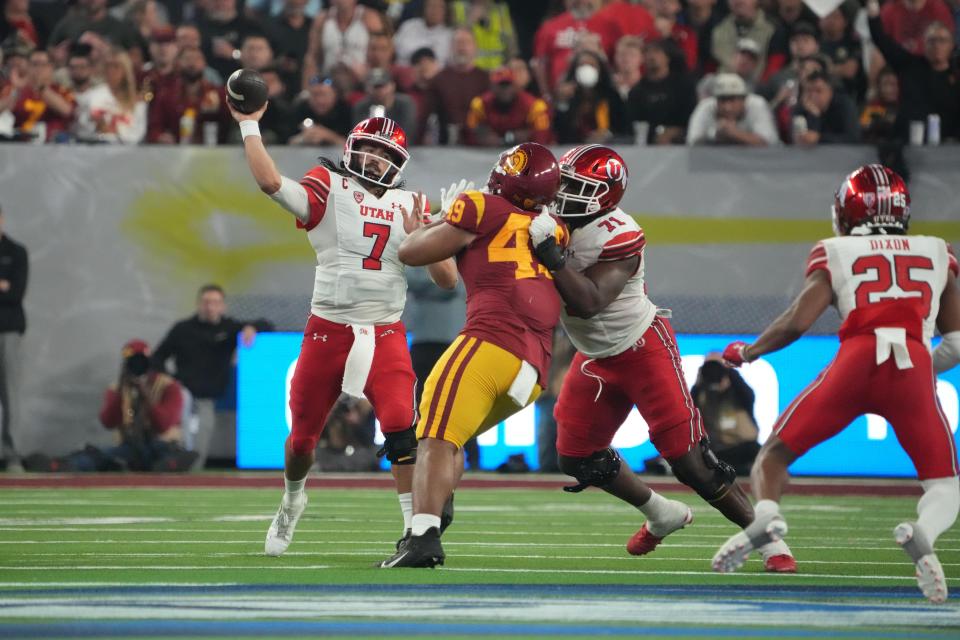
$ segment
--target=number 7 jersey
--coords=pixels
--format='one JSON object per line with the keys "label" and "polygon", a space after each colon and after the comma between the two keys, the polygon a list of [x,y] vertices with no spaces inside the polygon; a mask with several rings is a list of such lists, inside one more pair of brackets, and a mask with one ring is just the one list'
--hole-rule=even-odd
{"label": "number 7 jersey", "polygon": [[[533,255],[529,242],[529,226],[536,213],[522,210],[500,196],[474,191],[462,193],[446,213],[444,219],[446,223],[474,234],[476,238],[455,257],[467,294],[466,323],[461,333],[490,342],[532,365],[538,370],[541,386],[545,386],[551,351],[553,331],[559,319],[561,301],[548,270]],[[558,242],[565,244],[567,237],[565,228],[558,226]]]}
{"label": "number 7 jersey", "polygon": [[942,239],[929,236],[872,235],[868,236],[842,236],[824,240],[815,245],[808,259],[806,275],[823,269],[829,275],[834,294],[834,303],[843,321],[855,310],[886,300],[904,300],[904,321],[910,318],[909,308],[917,304],[923,321],[923,339],[929,348],[934,331],[940,302],[949,273],[957,276],[960,268],[950,245]]}

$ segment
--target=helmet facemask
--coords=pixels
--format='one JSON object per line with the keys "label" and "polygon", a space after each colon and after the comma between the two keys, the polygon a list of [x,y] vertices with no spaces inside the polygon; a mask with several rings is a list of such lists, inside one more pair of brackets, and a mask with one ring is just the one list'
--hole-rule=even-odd
{"label": "helmet facemask", "polygon": [[[409,153],[401,147],[383,138],[363,133],[353,133],[348,136],[344,149],[343,162],[346,169],[351,173],[364,180],[386,188],[391,188],[399,182],[401,174],[409,159]],[[380,175],[374,175],[367,170],[367,164],[370,159],[387,164],[387,169]],[[383,148],[387,151],[387,157],[367,151],[359,151],[354,148],[363,143]]]}
{"label": "helmet facemask", "polygon": [[564,164],[560,166],[561,180],[560,188],[556,195],[557,209],[557,215],[561,217],[582,217],[595,215],[601,211],[601,204],[600,200],[609,190],[609,185],[602,181],[585,177],[577,174],[571,165]]}

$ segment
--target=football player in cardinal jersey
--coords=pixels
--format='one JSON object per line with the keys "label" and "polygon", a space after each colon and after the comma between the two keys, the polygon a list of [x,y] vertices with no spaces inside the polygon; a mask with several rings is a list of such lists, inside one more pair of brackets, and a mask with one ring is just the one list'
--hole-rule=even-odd
{"label": "football player in cardinal jersey", "polygon": [[[249,115],[230,109],[240,125],[249,168],[261,190],[295,216],[297,227],[304,230],[318,257],[311,309],[289,393],[293,427],[285,446],[285,493],[265,540],[265,554],[276,557],[286,551],[307,502],[304,487],[318,441],[330,411],[342,391],[354,396],[365,395],[373,406],[386,440],[381,452],[391,461],[406,532],[412,516],[411,488],[416,451],[414,392],[416,382],[400,317],[405,303],[406,282],[397,253],[402,240],[414,228],[409,220],[419,219],[426,207],[421,195],[399,188],[401,174],[409,159],[404,131],[389,118],[375,117],[358,123],[346,139],[342,162],[338,165],[324,159],[298,182],[281,175],[264,147],[257,123],[267,107]],[[432,277],[441,286],[452,289],[458,278],[452,259],[428,266]]]}
{"label": "football player in cardinal jersey", "polygon": [[[894,538],[915,564],[920,589],[933,603],[946,601],[947,583],[933,547],[936,539],[954,523],[960,508],[960,487],[954,439],[937,397],[935,373],[947,370],[960,362],[960,295],[956,282],[960,268],[950,246],[938,237],[906,235],[910,216],[910,196],[902,177],[880,165],[865,165],[847,176],[836,193],[833,214],[835,237],[816,243],[807,261],[805,286],[791,306],[751,344],[736,342],[727,346],[723,358],[736,367],[787,346],[801,336],[832,303],[844,321],[839,331],[840,347],[834,361],[784,410],[754,464],[751,483],[757,501],[755,522],[721,546],[713,561],[716,571],[731,571],[740,567],[754,546],[787,533],[778,505],[788,479],[788,466],[811,448],[841,432],[856,417],[871,412],[887,419],[916,469],[924,491],[915,522],[903,522],[894,528]],[[931,355],[931,339],[937,327],[944,338]]]}
{"label": "football player in cardinal jersey", "polygon": [[[395,555],[380,563],[380,567],[432,567],[445,561],[440,539],[441,509],[456,487],[463,469],[461,454],[463,443],[532,403],[546,385],[552,346],[552,335],[560,313],[560,301],[546,269],[530,252],[527,231],[539,208],[553,200],[561,179],[554,155],[544,146],[529,141],[504,152],[490,173],[486,192],[468,190],[444,205],[444,219],[410,234],[400,246],[399,259],[410,266],[429,264],[455,256],[467,293],[466,324],[458,337],[439,360],[425,383],[416,435],[420,440],[413,484],[414,512],[411,535],[402,540]],[[564,245],[564,231],[557,228],[555,239]]]}
{"label": "football player in cardinal jersey", "polygon": [[[648,554],[667,535],[692,522],[692,512],[685,504],[659,496],[638,479],[610,445],[615,434],[635,405],[649,425],[651,442],[669,463],[676,477],[741,528],[753,521],[753,510],[732,469],[718,460],[709,447],[701,419],[687,388],[668,312],[660,310],[644,293],[644,234],[633,218],[617,207],[627,185],[627,168],[621,157],[609,147],[593,144],[576,147],[560,157],[561,187],[557,197],[557,215],[572,229],[569,250],[562,252],[553,239],[555,220],[545,212],[531,223],[530,234],[535,253],[551,271],[565,307],[560,319],[577,352],[566,376],[555,409],[560,469],[578,481],[570,492],[596,486],[640,509],[648,519],[626,545],[632,555]],[[767,549],[770,558],[785,553],[784,548]]]}

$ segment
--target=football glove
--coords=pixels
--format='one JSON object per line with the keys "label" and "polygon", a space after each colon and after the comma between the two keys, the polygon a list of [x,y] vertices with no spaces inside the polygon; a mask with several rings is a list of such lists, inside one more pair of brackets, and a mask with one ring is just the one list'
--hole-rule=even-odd
{"label": "football glove", "polygon": [[743,341],[735,341],[726,346],[721,356],[727,365],[737,368],[748,362],[744,355],[744,350],[748,345]]}
{"label": "football glove", "polygon": [[475,190],[475,184],[471,181],[469,182],[465,179],[461,179],[458,184],[457,182],[452,183],[448,189],[441,188],[441,214],[445,214],[456,200],[458,196],[467,191]]}

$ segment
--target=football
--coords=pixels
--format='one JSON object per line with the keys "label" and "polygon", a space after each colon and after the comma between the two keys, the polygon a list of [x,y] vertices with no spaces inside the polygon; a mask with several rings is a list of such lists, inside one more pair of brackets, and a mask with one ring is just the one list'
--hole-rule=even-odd
{"label": "football", "polygon": [[250,69],[239,69],[230,75],[226,84],[227,99],[232,107],[244,114],[256,112],[266,103],[268,96],[267,86],[263,78],[257,71]]}

